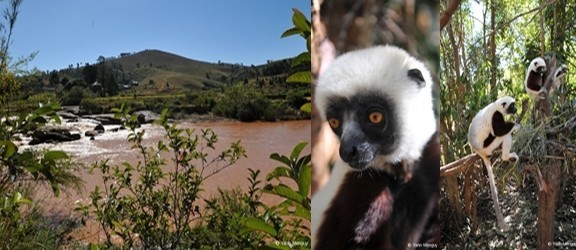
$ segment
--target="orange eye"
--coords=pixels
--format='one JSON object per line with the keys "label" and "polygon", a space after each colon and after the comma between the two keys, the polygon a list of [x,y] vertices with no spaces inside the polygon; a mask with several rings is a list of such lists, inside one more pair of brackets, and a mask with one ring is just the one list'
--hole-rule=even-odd
{"label": "orange eye", "polygon": [[331,128],[336,129],[340,126],[340,121],[338,119],[334,118],[329,118],[328,121]]}
{"label": "orange eye", "polygon": [[383,119],[383,114],[379,112],[373,112],[369,114],[369,120],[374,124],[379,124]]}

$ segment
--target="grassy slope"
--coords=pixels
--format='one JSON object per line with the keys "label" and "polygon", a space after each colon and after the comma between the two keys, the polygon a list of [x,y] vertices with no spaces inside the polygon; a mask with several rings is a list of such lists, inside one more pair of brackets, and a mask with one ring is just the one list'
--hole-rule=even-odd
{"label": "grassy slope", "polygon": [[[154,81],[157,88],[162,88],[169,84],[170,88],[179,89],[195,89],[213,86],[218,86],[224,83],[219,81],[221,76],[227,76],[230,72],[232,68],[228,65],[221,65],[193,60],[169,53],[157,50],[146,50],[129,56],[125,56],[108,62],[109,64],[120,64],[125,72],[127,77],[141,82],[141,87],[149,83],[150,79]],[[208,74],[212,79],[205,78]]]}

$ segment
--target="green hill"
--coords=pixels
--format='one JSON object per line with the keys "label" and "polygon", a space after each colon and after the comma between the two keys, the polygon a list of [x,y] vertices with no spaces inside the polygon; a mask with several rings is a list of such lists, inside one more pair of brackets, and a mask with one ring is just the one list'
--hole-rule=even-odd
{"label": "green hill", "polygon": [[[238,82],[242,82],[250,84],[255,84],[260,87],[272,86],[283,83],[286,78],[291,72],[291,59],[283,59],[256,66],[252,65],[248,66],[237,63],[235,64],[218,62],[214,63],[206,62],[190,59],[174,54],[158,50],[146,50],[136,53],[123,53],[118,57],[107,58],[101,57],[97,63],[90,65],[76,66],[72,65],[68,68],[57,71],[47,72],[33,81],[41,81],[33,86],[52,87],[55,81],[61,82],[63,87],[68,89],[75,85],[88,86],[94,82],[86,82],[83,70],[87,67],[98,67],[103,63],[110,69],[116,81],[123,90],[123,85],[131,87],[123,91],[137,92],[141,94],[153,94],[159,92],[178,92],[184,90],[191,90],[220,88]],[[51,74],[57,74],[56,80],[50,81]],[[138,82],[137,86],[131,83],[134,82]]]}
{"label": "green hill", "polygon": [[[13,105],[8,108],[14,111],[31,109],[41,103],[57,101],[62,105],[80,105],[85,111],[93,113],[106,112],[122,103],[127,103],[134,109],[146,109],[161,112],[165,107],[176,113],[199,113],[216,112],[233,118],[238,111],[233,112],[224,108],[224,106],[254,106],[252,102],[262,98],[267,105],[259,104],[255,106],[271,106],[267,111],[267,119],[286,119],[284,117],[302,117],[298,110],[310,95],[310,86],[305,84],[286,84],[287,77],[293,73],[306,69],[292,69],[292,59],[270,61],[262,65],[248,65],[217,62],[213,63],[189,59],[175,54],[157,50],[145,50],[137,53],[122,53],[119,57],[99,58],[95,64],[71,65],[65,69],[41,72],[20,77],[21,89],[18,95],[11,98]],[[238,105],[231,103],[224,105],[230,99],[247,102]],[[245,100],[239,97],[252,96]],[[228,95],[238,95],[233,98]]]}
{"label": "green hill", "polygon": [[226,77],[230,74],[232,67],[231,65],[209,63],[190,59],[173,54],[157,50],[146,50],[137,53],[120,57],[106,62],[115,72],[120,82],[128,80],[133,81],[137,81],[144,84],[150,83],[150,79],[158,87],[166,86],[177,89],[181,88],[185,89],[204,88],[219,86],[225,83]]}

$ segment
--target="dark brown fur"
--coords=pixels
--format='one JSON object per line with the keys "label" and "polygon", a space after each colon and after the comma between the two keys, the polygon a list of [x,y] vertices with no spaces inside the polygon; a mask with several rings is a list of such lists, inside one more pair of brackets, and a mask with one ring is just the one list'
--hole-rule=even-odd
{"label": "dark brown fur", "polygon": [[407,249],[410,242],[414,246],[424,243],[439,244],[439,221],[438,212],[440,153],[438,135],[434,135],[426,145],[421,159],[411,164],[411,172],[412,178],[404,184],[404,176],[396,177],[384,172],[372,169],[361,172],[351,172],[347,174],[336,195],[326,212],[324,221],[319,230],[314,249]]}
{"label": "dark brown fur", "polygon": [[527,81],[527,87],[531,90],[536,91],[540,91],[541,87],[542,89],[543,81],[543,76],[539,73],[532,71],[530,71]]}

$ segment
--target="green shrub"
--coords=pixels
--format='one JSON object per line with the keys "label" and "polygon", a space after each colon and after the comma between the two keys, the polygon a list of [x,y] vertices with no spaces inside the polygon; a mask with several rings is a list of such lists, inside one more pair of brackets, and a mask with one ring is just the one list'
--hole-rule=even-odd
{"label": "green shrub", "polygon": [[263,119],[266,121],[277,121],[281,119],[284,114],[290,109],[283,101],[272,101],[266,108],[263,115]]}
{"label": "green shrub", "polygon": [[[249,216],[256,216],[256,207],[251,204],[258,203],[258,197],[250,196],[249,193],[243,193],[239,188],[228,190],[218,190],[218,195],[207,200],[204,219],[201,226],[195,228],[196,233],[202,234],[202,237],[197,237],[197,247],[202,246],[211,246],[216,249],[238,249],[249,248],[254,249],[263,238],[255,233],[245,233],[243,225],[241,222],[242,218]],[[255,181],[260,171],[251,171],[251,177],[248,178]]]}
{"label": "green shrub", "polygon": [[[290,156],[281,155],[277,153],[271,154],[270,158],[284,164],[277,167],[267,175],[264,188],[260,189],[257,183],[251,182],[252,184],[249,193],[261,193],[282,198],[282,201],[272,206],[267,206],[261,203],[255,204],[256,209],[259,213],[255,216],[246,216],[241,220],[245,233],[252,233],[257,232],[264,240],[260,243],[259,247],[264,247],[272,249],[311,249],[310,229],[311,213],[311,200],[309,196],[311,185],[311,154],[300,157],[300,154],[307,144],[306,142],[300,142],[293,150]],[[291,185],[297,187],[292,189]]]}
{"label": "green shrub", "polygon": [[38,107],[40,103],[44,105],[50,103],[55,103],[59,104],[59,101],[55,93],[49,92],[44,92],[46,93],[36,94],[31,96],[27,98],[27,103],[37,108]]}
{"label": "green shrub", "polygon": [[210,91],[194,91],[186,94],[186,97],[188,104],[194,107],[193,112],[204,114],[210,112],[216,105],[217,99],[218,97],[216,92]]}
{"label": "green shrub", "polygon": [[262,119],[266,108],[269,104],[270,101],[266,99],[264,95],[257,89],[253,87],[249,87],[242,84],[237,84],[226,89],[223,96],[215,106],[213,110],[215,114],[243,121],[253,121]]}
{"label": "green shrub", "polygon": [[12,190],[3,190],[13,195],[0,194],[0,202],[2,205],[0,208],[0,242],[2,242],[2,249],[57,249],[62,247],[67,244],[67,236],[80,225],[79,221],[71,218],[56,222],[54,218],[44,216],[41,205],[23,197],[30,195],[32,185],[28,183],[23,185],[15,185],[10,188]]}
{"label": "green shrub", "polygon": [[306,97],[310,97],[311,93],[311,91],[309,87],[308,87],[304,89],[299,88],[288,91],[286,98],[287,103],[293,108],[297,110],[298,110],[305,104],[309,102],[309,99]]}
{"label": "green shrub", "polygon": [[19,150],[17,145],[12,140],[15,134],[20,133],[24,134],[33,128],[46,123],[48,116],[59,124],[60,120],[55,111],[59,109],[59,105],[53,103],[37,109],[29,114],[23,114],[15,119],[0,119],[0,241],[3,249],[35,249],[40,247],[55,249],[62,243],[65,235],[70,229],[64,222],[57,225],[49,225],[47,220],[41,213],[38,208],[30,199],[26,198],[30,193],[30,184],[38,182],[46,182],[50,184],[55,196],[59,195],[62,187],[72,187],[79,191],[81,186],[81,180],[73,174],[78,165],[71,161],[65,152],[49,150],[38,152],[27,150]]}
{"label": "green shrub", "polygon": [[60,98],[61,103],[64,105],[79,105],[84,98],[90,98],[94,97],[94,95],[91,91],[84,87],[80,86],[74,86],[68,91],[63,94]]}
{"label": "green shrub", "polygon": [[[240,158],[245,156],[245,152],[238,142],[232,144],[214,157],[209,157],[207,151],[210,149],[214,150],[218,139],[216,134],[210,129],[203,130],[198,133],[189,129],[177,129],[175,124],[168,124],[167,111],[162,112],[161,118],[156,122],[164,128],[167,136],[168,144],[160,140],[156,147],[145,147],[142,143],[145,131],[136,131],[137,119],[135,115],[129,116],[127,107],[123,104],[116,115],[124,117],[127,122],[126,126],[132,130],[128,138],[144,160],[136,165],[125,162],[121,165],[112,166],[106,161],[94,164],[91,169],[101,171],[104,184],[101,189],[98,185],[91,195],[91,204],[79,204],[77,209],[87,216],[91,214],[96,217],[105,235],[107,247],[112,247],[112,239],[114,235],[122,238],[123,248],[142,248],[146,249],[165,248],[198,248],[197,241],[191,222],[200,216],[195,209],[200,193],[203,180],[231,165]],[[166,160],[161,157],[161,152],[168,152],[174,155],[175,167],[169,171],[165,166]],[[138,175],[138,181],[133,177]]]}

